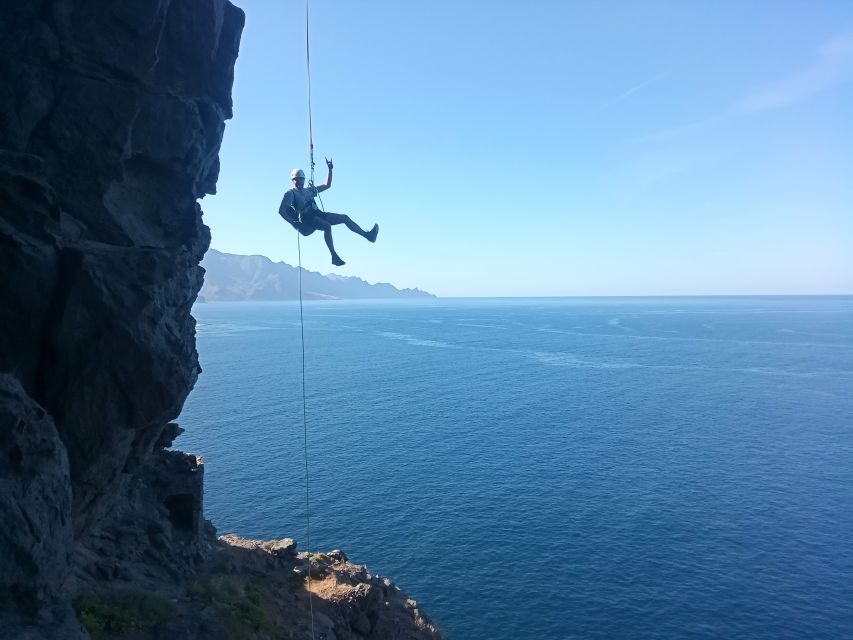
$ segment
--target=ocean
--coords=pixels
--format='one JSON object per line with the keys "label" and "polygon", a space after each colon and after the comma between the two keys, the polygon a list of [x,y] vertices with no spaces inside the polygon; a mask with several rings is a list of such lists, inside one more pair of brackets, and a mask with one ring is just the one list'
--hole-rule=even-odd
{"label": "ocean", "polygon": [[[853,638],[853,297],[702,297],[684,298],[465,299],[307,302],[303,308],[312,550],[338,548],[376,574],[393,578],[454,640],[527,640],[585,638],[673,639],[678,638],[775,639]],[[174,445],[206,459],[206,513],[220,532],[258,538],[293,537],[304,551],[306,518],[299,304],[289,303],[202,303],[194,306],[202,373],[178,422],[187,430]]]}

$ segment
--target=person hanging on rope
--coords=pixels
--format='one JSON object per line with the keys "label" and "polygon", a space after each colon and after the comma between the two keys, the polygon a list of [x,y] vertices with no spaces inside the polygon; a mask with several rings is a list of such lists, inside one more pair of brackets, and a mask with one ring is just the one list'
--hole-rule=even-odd
{"label": "person hanging on rope", "polygon": [[307,236],[318,230],[323,230],[326,244],[331,254],[332,262],[336,267],[346,264],[335,251],[332,235],[332,225],[345,224],[348,229],[374,243],[378,233],[378,223],[369,231],[365,231],[352,220],[348,215],[322,211],[316,204],[314,198],[320,193],[330,188],[332,182],[333,162],[326,158],[328,170],[326,181],[323,185],[305,187],[305,173],[300,169],[294,169],[290,175],[294,186],[284,194],[278,213],[301,234]]}

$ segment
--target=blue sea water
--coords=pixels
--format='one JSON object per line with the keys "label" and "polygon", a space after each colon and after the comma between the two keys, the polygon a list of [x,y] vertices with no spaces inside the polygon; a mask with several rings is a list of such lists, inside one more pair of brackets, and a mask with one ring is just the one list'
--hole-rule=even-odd
{"label": "blue sea water", "polygon": [[[353,560],[394,579],[456,640],[740,638],[747,639],[853,638],[853,297],[757,297],[753,298],[662,298],[439,300],[387,302],[309,302],[304,307],[312,549],[342,548]],[[179,419],[186,432],[174,446],[206,457],[206,512],[220,531],[251,537],[294,537],[305,547],[305,480],[302,413],[299,303],[209,303],[195,306],[202,374]]]}

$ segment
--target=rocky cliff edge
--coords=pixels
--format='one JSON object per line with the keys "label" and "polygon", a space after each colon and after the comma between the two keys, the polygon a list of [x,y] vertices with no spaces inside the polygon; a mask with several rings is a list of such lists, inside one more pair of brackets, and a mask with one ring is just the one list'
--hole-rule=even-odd
{"label": "rocky cliff edge", "polygon": [[233,536],[218,540],[202,513],[204,464],[200,458],[167,449],[181,430],[174,422],[199,373],[191,308],[203,280],[200,262],[210,242],[197,199],[215,192],[224,122],[232,115],[231,86],[245,14],[225,0],[128,0],[109,4],[93,0],[39,0],[3,3],[0,14],[0,408],[0,638],[311,638],[307,572],[314,567],[315,638],[440,638],[440,634],[397,587],[346,561],[342,553],[299,555],[292,543],[243,541]]}

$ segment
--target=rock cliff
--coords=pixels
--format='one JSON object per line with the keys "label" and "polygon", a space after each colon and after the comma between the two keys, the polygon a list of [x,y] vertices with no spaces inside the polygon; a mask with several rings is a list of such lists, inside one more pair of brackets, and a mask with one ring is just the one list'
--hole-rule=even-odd
{"label": "rock cliff", "polygon": [[[215,192],[224,122],[232,116],[231,85],[245,15],[226,0],[37,0],[5,3],[0,8],[0,392],[0,638],[258,638],[307,637],[305,567],[320,562],[325,581],[316,598],[326,638],[441,637],[402,593],[336,555],[311,558],[230,539],[220,542],[202,514],[203,460],[168,448],[181,429],[173,423],[199,373],[191,308],[203,280],[200,262],[210,242],[197,199]],[[330,582],[341,575],[340,589]]]}

